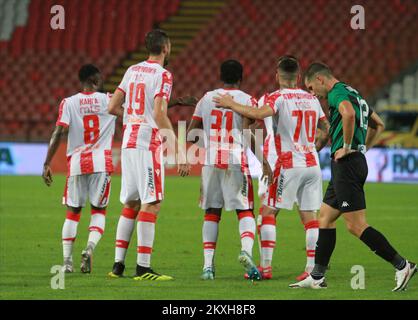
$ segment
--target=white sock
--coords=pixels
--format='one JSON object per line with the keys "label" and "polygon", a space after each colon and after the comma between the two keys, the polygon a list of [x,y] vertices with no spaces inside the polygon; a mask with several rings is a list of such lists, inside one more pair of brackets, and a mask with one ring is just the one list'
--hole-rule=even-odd
{"label": "white sock", "polygon": [[319,229],[319,224],[318,220],[314,220],[305,224],[306,238],[306,247],[307,261],[305,269],[306,272],[310,273],[312,270],[315,264],[315,254],[316,244],[318,239]]}
{"label": "white sock", "polygon": [[73,244],[76,238],[77,234],[77,229],[79,221],[81,216],[81,212],[77,214],[67,210],[66,218],[63,227],[62,231],[62,235],[63,255],[64,261],[72,261],[72,254]]}
{"label": "white sock", "polygon": [[214,263],[214,257],[218,235],[218,228],[220,219],[220,215],[207,213],[204,218],[203,228],[202,229],[202,233],[204,252],[204,268],[213,267]]}
{"label": "white sock", "polygon": [[266,216],[262,218],[262,224],[260,232],[261,233],[261,237],[262,255],[263,259],[261,261],[261,267],[264,268],[270,267],[272,262],[273,254],[276,242],[276,221],[275,217],[271,215],[272,216]]}
{"label": "white sock", "polygon": [[256,228],[254,215],[252,211],[243,211],[238,214],[239,224],[239,229],[241,240],[241,251],[246,251],[252,257],[252,252],[254,241],[254,236]]}
{"label": "white sock", "polygon": [[138,242],[137,253],[137,265],[144,267],[150,267],[152,249],[155,235],[155,225],[157,214],[140,211],[138,215],[137,232]]}
{"label": "white sock", "polygon": [[261,234],[262,216],[262,206],[259,211],[259,214],[257,218],[256,224],[257,236],[257,240],[259,251],[260,262],[263,258],[262,254],[261,239]]}
{"label": "white sock", "polygon": [[132,209],[128,208],[124,208],[118,222],[116,235],[115,256],[115,262],[120,262],[124,263],[129,245],[135,225],[135,220],[137,216],[138,212]]}
{"label": "white sock", "polygon": [[89,231],[90,231],[88,240],[87,247],[92,249],[93,250],[94,250],[101,238],[104,232],[105,226],[105,219],[106,211],[105,209],[97,210],[93,210],[92,208],[91,214],[91,218],[89,227]]}

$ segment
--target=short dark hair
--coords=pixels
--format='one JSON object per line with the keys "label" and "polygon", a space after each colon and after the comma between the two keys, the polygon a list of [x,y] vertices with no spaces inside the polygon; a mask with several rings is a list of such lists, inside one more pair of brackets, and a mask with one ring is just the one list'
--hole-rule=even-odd
{"label": "short dark hair", "polygon": [[235,60],[225,60],[221,65],[220,69],[221,77],[221,81],[222,81],[226,84],[236,84],[243,79],[243,67],[241,63],[239,61]]}
{"label": "short dark hair", "polygon": [[147,51],[151,54],[157,55],[161,54],[164,46],[168,43],[169,39],[167,33],[160,29],[155,29],[149,32],[148,32],[145,38],[145,44]]}
{"label": "short dark hair", "polygon": [[90,77],[91,77],[99,73],[100,73],[100,71],[95,65],[91,64],[86,64],[81,67],[79,71],[79,78],[80,82],[84,83],[88,81]]}
{"label": "short dark hair", "polygon": [[285,55],[285,56],[280,57],[278,61],[277,68],[280,70],[290,74],[294,74],[298,72],[299,70],[299,63],[297,58],[293,56],[289,55]]}
{"label": "short dark hair", "polygon": [[311,64],[310,64],[306,71],[305,72],[304,79],[308,79],[309,80],[313,78],[317,73],[324,75],[328,77],[332,76],[332,72],[329,66],[323,63],[319,62],[315,62]]}

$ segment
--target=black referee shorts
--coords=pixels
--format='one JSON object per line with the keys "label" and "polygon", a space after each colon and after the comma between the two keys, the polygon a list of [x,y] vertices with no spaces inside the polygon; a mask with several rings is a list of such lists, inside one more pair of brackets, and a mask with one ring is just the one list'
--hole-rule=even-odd
{"label": "black referee shorts", "polygon": [[365,156],[360,152],[353,152],[344,158],[337,161],[332,159],[331,164],[331,180],[326,191],[323,202],[343,213],[366,209],[366,204],[364,190],[364,186],[368,173],[368,168]]}

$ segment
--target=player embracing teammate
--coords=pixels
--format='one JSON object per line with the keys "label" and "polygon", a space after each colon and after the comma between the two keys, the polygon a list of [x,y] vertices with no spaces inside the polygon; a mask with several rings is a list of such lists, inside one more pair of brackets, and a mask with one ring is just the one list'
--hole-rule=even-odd
{"label": "player embracing teammate", "polygon": [[[300,68],[297,59],[291,56],[284,56],[279,59],[276,76],[280,89],[260,99],[258,109],[245,108],[229,95],[219,95],[213,99],[218,105],[228,108],[251,119],[258,120],[265,120],[265,125],[268,133],[266,144],[269,156],[276,155],[276,162],[274,166],[274,182],[269,186],[263,200],[263,207],[261,211],[262,219],[260,230],[261,249],[260,268],[264,279],[270,279],[272,275],[271,263],[276,242],[276,217],[281,208],[291,210],[297,202],[302,223],[305,225],[306,235],[307,264],[304,273],[297,278],[303,279],[308,276],[314,265],[315,248],[318,232],[318,223],[315,212],[321,207],[322,189],[322,182],[320,166],[317,152],[325,145],[328,139],[328,123],[318,100],[311,94],[297,87],[300,74]],[[318,126],[324,134],[317,136]]]}
{"label": "player embracing teammate", "polygon": [[[256,101],[249,95],[239,89],[243,74],[243,67],[237,60],[228,60],[222,63],[220,70],[223,87],[206,93],[197,105],[188,132],[198,128],[203,128],[206,154],[205,159],[205,164],[202,169],[201,196],[200,206],[205,212],[202,234],[203,238],[204,255],[203,280],[213,280],[215,276],[215,265],[214,260],[222,209],[236,211],[239,222],[239,230],[241,241],[241,251],[239,255],[239,260],[248,274],[250,279],[261,280],[261,275],[252,259],[252,252],[256,227],[253,212],[253,192],[252,179],[250,174],[246,157],[247,142],[242,132],[250,126],[248,119],[233,111],[220,108],[211,100],[219,94],[229,94],[242,104],[244,109],[255,109]],[[260,160],[268,167],[267,160]]]}

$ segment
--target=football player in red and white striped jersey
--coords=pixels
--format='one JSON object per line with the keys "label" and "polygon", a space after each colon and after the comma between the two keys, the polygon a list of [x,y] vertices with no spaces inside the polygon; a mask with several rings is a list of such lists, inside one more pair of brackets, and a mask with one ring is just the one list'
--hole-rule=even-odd
{"label": "football player in red and white striped jersey", "polygon": [[221,64],[221,79],[224,84],[223,88],[207,92],[197,105],[188,132],[198,128],[203,128],[205,145],[205,163],[202,169],[201,195],[200,206],[205,212],[205,220],[203,226],[204,263],[202,280],[213,280],[215,275],[214,256],[218,234],[218,226],[223,209],[237,212],[239,223],[239,230],[241,238],[241,252],[238,259],[244,266],[251,279],[260,280],[261,276],[252,259],[252,253],[255,231],[255,222],[253,212],[253,195],[252,178],[250,174],[246,155],[247,145],[243,133],[243,129],[248,129],[249,120],[232,111],[218,108],[212,100],[216,95],[228,93],[247,108],[256,108],[256,100],[238,88],[242,80],[243,67],[237,60],[227,60]]}
{"label": "football player in red and white striped jersey", "polygon": [[52,182],[52,175],[50,164],[60,142],[60,138],[64,131],[68,131],[67,157],[68,161],[68,171],[63,200],[63,204],[67,205],[67,216],[62,230],[64,262],[64,272],[73,272],[72,249],[76,236],[81,209],[85,206],[87,195],[91,204],[91,220],[89,228],[90,232],[86,249],[82,253],[81,272],[86,273],[91,273],[92,254],[104,231],[106,209],[110,196],[111,174],[113,170],[112,157],[112,143],[115,127],[115,116],[109,114],[107,109],[110,98],[108,94],[97,92],[102,86],[102,78],[99,70],[94,65],[84,65],[79,72],[79,77],[84,91],[62,100],[59,109],[59,114],[55,129],[52,136],[44,166],[43,177],[46,184],[50,186]]}
{"label": "football player in red and white striped jersey", "polygon": [[[149,56],[148,60],[139,63],[130,67],[126,72],[110,103],[109,108],[110,113],[123,117],[124,132],[122,146],[122,182],[120,200],[124,206],[118,225],[116,239],[115,262],[110,277],[121,277],[125,267],[124,261],[136,218],[138,220],[137,229],[138,238],[136,280],[171,280],[172,277],[158,274],[151,269],[151,255],[154,239],[156,221],[164,195],[164,169],[161,131],[163,128],[167,136],[167,140],[177,144],[177,140],[170,121],[167,115],[167,109],[171,94],[173,82],[172,74],[163,67],[168,63],[171,47],[170,41],[166,33],[161,30],[155,29],[147,34],[145,41]],[[190,167],[186,162],[186,155],[179,151],[178,156],[178,171],[181,176],[189,175]]]}
{"label": "football player in red and white striped jersey", "polygon": [[[315,212],[320,209],[322,198],[322,182],[318,156],[317,152],[327,143],[329,124],[323,112],[319,101],[311,94],[297,87],[300,70],[298,60],[291,56],[284,56],[279,59],[276,77],[281,88],[265,97],[264,106],[249,110],[235,102],[232,98],[226,95],[217,97],[213,100],[219,104],[252,119],[263,119],[272,117],[272,127],[275,151],[278,156],[274,169],[275,175],[275,181],[268,189],[268,195],[263,199],[262,222],[260,230],[262,251],[261,266],[264,278],[271,278],[271,263],[276,240],[276,217],[280,209],[292,210],[294,203],[297,203],[301,219],[306,231],[307,257],[307,264],[304,272],[297,279],[302,279],[308,276],[314,265],[315,247],[318,235],[318,223]],[[316,131],[318,127],[325,133],[320,135],[318,140]]]}

